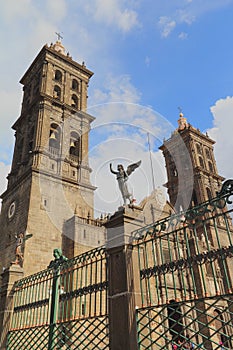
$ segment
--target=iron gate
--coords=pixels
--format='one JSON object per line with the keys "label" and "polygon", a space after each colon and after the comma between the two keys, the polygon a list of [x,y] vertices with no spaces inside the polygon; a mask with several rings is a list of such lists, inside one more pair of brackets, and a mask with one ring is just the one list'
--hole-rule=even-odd
{"label": "iron gate", "polygon": [[[184,212],[166,218],[132,233],[131,249],[137,256],[134,266],[133,277],[139,287],[139,293],[135,292],[137,328],[130,336],[137,334],[139,350],[176,349],[233,349],[233,293],[233,229],[231,216],[233,208],[230,197],[233,193],[232,181],[227,181],[216,198]],[[108,293],[111,283],[108,276],[107,266],[107,250],[102,247],[88,252],[70,260],[65,259],[58,250],[55,254],[55,259],[50,265],[48,269],[18,281],[14,287],[14,307],[7,345],[7,350],[50,349],[110,349],[109,323],[114,315],[108,313]]]}
{"label": "iron gate", "polygon": [[134,232],[134,247],[138,252],[138,261],[140,273],[140,304],[137,310],[138,340],[139,349],[184,349],[188,348],[217,349],[233,349],[233,296],[232,292],[233,282],[233,229],[231,216],[232,212],[232,204],[230,197],[233,193],[233,181],[227,180],[217,197],[187,211],[174,215]]}
{"label": "iron gate", "polygon": [[11,350],[46,349],[52,350],[59,349],[108,349],[108,326],[107,303],[107,293],[108,285],[106,271],[106,253],[104,248],[99,248],[88,252],[70,260],[65,259],[61,254],[59,250],[55,250],[55,260],[51,262],[49,268],[34,275],[25,278],[19,281],[15,285],[14,298],[14,311],[10,331],[8,335],[7,349]]}

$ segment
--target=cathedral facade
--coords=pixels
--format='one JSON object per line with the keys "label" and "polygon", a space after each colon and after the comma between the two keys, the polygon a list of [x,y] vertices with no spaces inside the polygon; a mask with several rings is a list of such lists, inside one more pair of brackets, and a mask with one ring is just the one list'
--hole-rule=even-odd
{"label": "cathedral facade", "polygon": [[[94,117],[87,113],[88,83],[93,74],[85,65],[75,62],[66,51],[61,42],[58,41],[50,46],[45,45],[38,54],[20,81],[23,86],[23,97],[21,115],[14,124],[15,140],[14,152],[11,170],[8,176],[8,187],[2,195],[2,201],[0,233],[0,248],[1,254],[0,269],[3,270],[16,262],[22,267],[26,276],[46,268],[51,259],[54,248],[61,248],[64,254],[69,258],[95,247],[104,245],[106,237],[105,219],[94,219],[94,194],[95,188],[90,181],[90,169],[88,155],[89,133]],[[168,181],[166,185],[170,201],[161,203],[159,189],[155,191],[139,205],[143,217],[142,226],[157,220],[156,213],[162,213],[162,217],[168,216],[175,211],[179,212],[213,197],[220,187],[223,179],[218,173],[213,148],[214,141],[187,123],[186,119],[181,113],[177,128],[168,140],[160,147],[165,157]]]}
{"label": "cathedral facade", "polygon": [[[45,329],[45,345],[48,337],[52,349],[51,331],[56,323],[60,334],[57,338],[59,347],[67,333],[66,345],[71,341],[78,349],[81,337],[73,329],[73,325],[81,325],[81,334],[88,333],[87,341],[92,340],[90,348],[97,349],[95,344],[101,332],[100,349],[105,348],[101,342],[109,342],[112,349],[135,349],[140,340],[146,349],[169,348],[174,344],[191,339],[198,345],[203,340],[208,349],[218,349],[220,342],[231,345],[232,293],[232,223],[226,209],[226,204],[218,201],[210,216],[209,203],[221,189],[224,178],[218,174],[213,148],[214,142],[210,137],[188,123],[181,112],[177,128],[160,147],[165,159],[167,175],[166,186],[170,200],[163,199],[159,190],[155,190],[137,206],[133,201],[121,207],[110,217],[95,219],[94,214],[94,187],[90,180],[91,170],[88,157],[89,143],[89,133],[94,117],[87,113],[88,84],[93,73],[85,65],[75,62],[65,50],[61,42],[57,41],[49,47],[45,44],[20,81],[23,86],[23,98],[21,114],[13,126],[15,133],[14,154],[6,191],[2,195],[2,204],[0,220],[0,267],[5,282],[0,324],[4,325],[2,335],[3,343],[18,341],[24,342],[24,332],[49,326],[50,330]],[[49,322],[45,320],[55,304],[60,305],[59,312]],[[12,302],[12,289],[16,281],[15,305]],[[54,261],[48,266],[55,248],[59,248],[56,252]],[[9,321],[8,310],[12,311],[13,323]],[[228,301],[219,297],[231,293]],[[100,324],[95,327],[93,320],[99,319]],[[53,276],[47,279],[44,269]],[[198,206],[204,210],[191,212]],[[211,298],[211,302],[206,304],[204,298]],[[29,276],[37,272],[37,279]],[[34,335],[35,350],[38,342]],[[23,275],[29,277],[21,280],[17,282]],[[227,315],[223,317],[223,310],[227,310]],[[84,324],[91,321],[91,327]]]}

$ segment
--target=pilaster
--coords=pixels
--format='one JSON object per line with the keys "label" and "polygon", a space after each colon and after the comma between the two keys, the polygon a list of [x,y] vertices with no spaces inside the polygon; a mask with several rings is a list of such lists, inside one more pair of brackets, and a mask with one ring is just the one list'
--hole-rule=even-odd
{"label": "pilaster", "polygon": [[137,337],[136,310],[137,303],[136,299],[139,294],[139,284],[134,282],[139,281],[139,268],[135,266],[136,262],[132,245],[132,231],[142,226],[143,222],[142,217],[142,212],[140,208],[133,208],[123,207],[110,218],[106,225],[107,229],[107,249],[109,257],[108,261],[109,267],[109,318],[110,350],[133,350],[137,349]]}
{"label": "pilaster", "polygon": [[0,307],[0,350],[6,350],[7,335],[10,327],[11,320],[11,316],[13,312],[14,304],[13,306],[14,283],[19,279],[23,278],[24,273],[22,268],[17,264],[13,264],[8,268],[1,274],[2,282],[2,286],[0,296],[0,302],[1,300]]}

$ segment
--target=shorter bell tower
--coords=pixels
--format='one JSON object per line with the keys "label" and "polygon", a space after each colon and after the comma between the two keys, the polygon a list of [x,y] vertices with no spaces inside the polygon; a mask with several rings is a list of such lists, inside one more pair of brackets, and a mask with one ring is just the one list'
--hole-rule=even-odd
{"label": "shorter bell tower", "polygon": [[185,210],[191,206],[196,205],[216,196],[216,192],[220,189],[222,182],[224,178],[218,174],[213,146],[215,142],[208,135],[203,133],[198,129],[189,124],[182,113],[180,113],[178,121],[178,127],[167,141],[166,139],[160,148],[162,151],[165,158],[168,181],[166,185],[171,203],[178,211],[182,209]]}

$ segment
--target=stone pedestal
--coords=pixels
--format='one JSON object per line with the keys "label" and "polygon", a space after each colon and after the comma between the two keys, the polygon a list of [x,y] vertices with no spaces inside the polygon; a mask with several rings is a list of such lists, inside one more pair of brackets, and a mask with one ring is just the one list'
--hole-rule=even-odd
{"label": "stone pedestal", "polygon": [[120,207],[118,211],[113,215],[111,216],[109,221],[105,225],[107,229],[107,239],[106,246],[108,250],[112,248],[117,247],[124,245],[131,244],[133,236],[133,231],[134,231],[144,226],[143,219],[143,213],[142,208],[134,206],[130,207]]}
{"label": "stone pedestal", "polygon": [[121,209],[112,216],[106,225],[107,229],[107,249],[109,256],[108,265],[109,263],[109,318],[110,350],[134,350],[138,348],[137,343],[136,310],[136,298],[139,294],[139,284],[134,282],[140,279],[139,269],[136,265],[137,261],[134,257],[134,252],[130,243],[132,242],[132,232],[143,225],[142,212],[140,208],[130,208],[126,207]]}
{"label": "stone pedestal", "polygon": [[0,349],[5,350],[6,348],[7,334],[9,330],[11,320],[11,316],[13,312],[13,287],[15,282],[23,277],[24,273],[22,268],[19,265],[15,264],[8,268],[1,274],[2,282],[2,286],[0,294]]}

